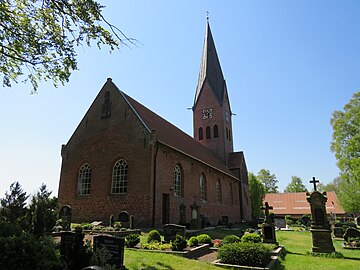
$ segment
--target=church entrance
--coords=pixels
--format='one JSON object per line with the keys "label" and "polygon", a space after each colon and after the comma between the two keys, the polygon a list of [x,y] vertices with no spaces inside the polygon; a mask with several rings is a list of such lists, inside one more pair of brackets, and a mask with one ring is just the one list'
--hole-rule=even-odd
{"label": "church entrance", "polygon": [[162,224],[168,224],[170,221],[170,195],[168,194],[163,193],[162,196]]}

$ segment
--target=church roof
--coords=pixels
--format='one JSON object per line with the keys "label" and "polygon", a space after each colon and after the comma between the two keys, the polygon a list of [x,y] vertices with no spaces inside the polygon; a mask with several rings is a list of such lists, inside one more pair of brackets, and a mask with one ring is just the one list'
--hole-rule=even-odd
{"label": "church roof", "polygon": [[209,23],[207,19],[207,24],[206,33],[204,41],[203,51],[202,56],[198,81],[194,103],[195,106],[203,85],[206,80],[210,85],[213,90],[216,97],[220,104],[222,103],[224,96],[225,86],[225,82],[220,63],[216,50]]}
{"label": "church roof", "polygon": [[232,177],[237,179],[231,171],[218,159],[215,156],[209,149],[195,140],[190,136],[169,122],[147,108],[123,92],[119,91],[149,131],[155,130],[157,141],[179,152],[197,160],[202,163],[203,163]]}
{"label": "church roof", "polygon": [[[306,199],[306,192],[298,192],[296,193],[268,193],[265,195],[264,202],[268,202],[273,208],[272,212],[276,215],[296,215],[311,214],[309,202]],[[337,199],[336,193],[330,190],[327,194],[326,210],[327,214],[334,213],[338,215],[345,214],[345,212],[340,205]]]}

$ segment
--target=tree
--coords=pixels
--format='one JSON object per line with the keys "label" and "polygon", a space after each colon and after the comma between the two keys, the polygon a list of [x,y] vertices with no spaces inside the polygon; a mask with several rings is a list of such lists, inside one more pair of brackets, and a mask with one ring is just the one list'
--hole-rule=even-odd
{"label": "tree", "polygon": [[3,222],[12,224],[15,226],[19,226],[21,229],[26,230],[29,224],[26,221],[26,217],[28,210],[26,207],[26,201],[28,197],[21,187],[20,182],[15,182],[10,185],[10,193],[5,193],[5,198],[1,199],[0,218]]}
{"label": "tree", "polygon": [[270,172],[269,170],[261,169],[258,174],[257,177],[258,180],[264,185],[265,189],[265,193],[278,193],[278,188],[277,184],[278,180],[276,178],[275,174],[270,174]]}
{"label": "tree", "polygon": [[344,111],[335,111],[333,114],[330,122],[333,128],[333,133],[331,145],[331,149],[335,154],[337,161],[337,166],[339,167],[341,174],[341,178],[349,183],[360,183],[360,92],[356,92],[349,102],[344,107]]}
{"label": "tree", "polygon": [[340,177],[336,177],[333,181],[327,184],[318,183],[317,186],[317,190],[321,192],[326,191],[333,191],[337,192],[338,190],[339,185],[341,181],[341,179]]}
{"label": "tree", "polygon": [[25,82],[30,81],[35,93],[40,80],[52,80],[56,87],[59,81],[63,84],[68,81],[72,71],[77,69],[77,56],[75,48],[84,44],[90,46],[93,42],[100,48],[104,45],[112,51],[121,44],[127,45],[134,44],[134,40],[129,38],[119,29],[107,21],[102,14],[103,6],[93,0],[34,0],[30,1],[8,0],[1,0],[0,5],[0,72],[2,76],[4,86],[11,87],[11,82],[16,82],[20,79]]}
{"label": "tree", "polygon": [[345,211],[349,213],[360,213],[360,182],[358,181],[354,181],[356,180],[352,178],[348,180],[345,180],[343,178],[339,184],[338,189],[336,193],[339,200],[340,204]]}
{"label": "tree", "polygon": [[250,172],[248,176],[249,188],[250,200],[251,202],[252,218],[255,219],[259,218],[262,214],[261,208],[265,194],[265,189],[264,185],[260,182],[254,174]]}
{"label": "tree", "polygon": [[58,219],[57,198],[55,197],[50,197],[52,192],[48,191],[46,185],[42,184],[39,190],[35,196],[31,200],[29,207],[29,212],[31,223],[31,230],[33,234],[37,236],[41,236],[48,232],[52,230],[56,223],[57,217]]}
{"label": "tree", "polygon": [[288,184],[284,190],[285,193],[305,192],[307,192],[308,191],[304,184],[303,183],[301,178],[296,176],[292,176],[292,181]]}

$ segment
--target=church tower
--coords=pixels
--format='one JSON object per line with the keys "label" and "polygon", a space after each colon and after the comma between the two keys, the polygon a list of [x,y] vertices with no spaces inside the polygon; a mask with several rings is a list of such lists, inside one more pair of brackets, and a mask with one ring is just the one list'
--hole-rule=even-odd
{"label": "church tower", "polygon": [[208,18],[207,17],[206,30],[198,82],[194,101],[193,110],[194,139],[209,148],[224,164],[228,164],[229,154],[233,152],[232,125],[232,115],[225,81],[211,32]]}

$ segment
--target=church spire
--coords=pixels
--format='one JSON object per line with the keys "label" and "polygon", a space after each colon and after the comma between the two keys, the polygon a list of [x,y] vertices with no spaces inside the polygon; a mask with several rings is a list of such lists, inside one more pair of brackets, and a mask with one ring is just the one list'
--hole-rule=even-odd
{"label": "church spire", "polygon": [[211,31],[209,23],[209,18],[207,15],[206,30],[206,34],[205,36],[203,50],[198,82],[194,103],[194,107],[195,106],[202,89],[204,82],[207,80],[211,87],[216,97],[220,104],[222,103],[224,97],[225,83],[224,77],[221,68]]}

